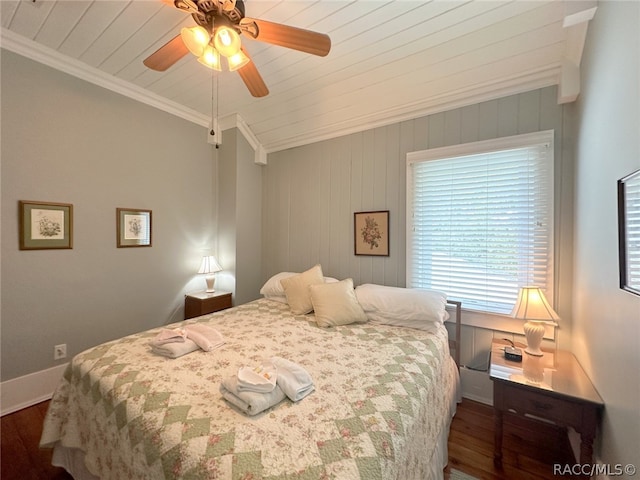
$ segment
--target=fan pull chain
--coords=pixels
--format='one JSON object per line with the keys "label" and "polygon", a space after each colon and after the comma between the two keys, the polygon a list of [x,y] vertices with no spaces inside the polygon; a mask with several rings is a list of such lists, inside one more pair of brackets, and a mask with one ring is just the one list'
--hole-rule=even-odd
{"label": "fan pull chain", "polygon": [[[212,68],[211,73],[211,126],[210,135],[215,138],[216,133],[214,128],[215,128],[218,111],[218,90],[217,86],[218,84],[215,72]],[[218,140],[216,139],[215,145],[216,149],[219,148]]]}

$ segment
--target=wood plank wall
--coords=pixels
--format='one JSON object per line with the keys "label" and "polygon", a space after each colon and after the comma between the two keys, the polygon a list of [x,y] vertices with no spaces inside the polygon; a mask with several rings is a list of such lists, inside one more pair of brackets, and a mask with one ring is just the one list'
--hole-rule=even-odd
{"label": "wood plank wall", "polygon": [[[302,271],[320,262],[325,274],[341,279],[351,277],[355,284],[376,283],[394,286],[405,286],[406,152],[551,129],[555,130],[556,241],[556,305],[561,317],[570,317],[571,301],[572,192],[573,160],[567,137],[572,130],[565,126],[571,119],[566,107],[557,104],[555,86],[509,96],[364,131],[333,139],[269,154],[263,177],[263,279],[281,271]],[[355,211],[390,210],[390,257],[354,256],[353,215]]]}

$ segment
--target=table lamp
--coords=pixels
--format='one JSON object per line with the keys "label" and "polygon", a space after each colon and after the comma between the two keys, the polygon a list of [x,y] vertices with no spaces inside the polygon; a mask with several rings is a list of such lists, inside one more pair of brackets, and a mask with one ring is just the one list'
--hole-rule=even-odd
{"label": "table lamp", "polygon": [[206,292],[210,293],[216,291],[214,290],[215,276],[216,272],[222,271],[221,267],[214,256],[203,256],[200,268],[198,271],[199,274],[204,274],[208,275],[205,278],[207,287]]}
{"label": "table lamp", "polygon": [[512,317],[527,320],[524,325],[524,329],[527,345],[525,352],[530,355],[538,356],[542,356],[543,353],[540,347],[545,331],[545,322],[560,320],[558,315],[549,304],[543,293],[539,287],[529,286],[520,288],[517,301],[512,311]]}

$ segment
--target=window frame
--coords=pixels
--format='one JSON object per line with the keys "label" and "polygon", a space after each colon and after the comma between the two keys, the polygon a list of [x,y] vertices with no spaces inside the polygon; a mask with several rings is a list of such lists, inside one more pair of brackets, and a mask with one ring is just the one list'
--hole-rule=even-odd
{"label": "window frame", "polygon": [[[555,157],[554,130],[546,130],[530,133],[478,141],[411,152],[406,153],[406,224],[407,228],[406,241],[406,286],[411,287],[413,268],[412,262],[413,252],[411,228],[413,224],[412,214],[413,196],[413,164],[427,161],[487,153],[545,143],[549,144],[549,183],[550,219],[548,227],[549,231],[549,252],[547,268],[549,272],[549,277],[545,292],[551,305],[555,305],[554,295],[556,282],[555,255],[555,247],[556,241],[554,228],[556,211],[555,200]],[[462,307],[465,311],[463,324],[518,333],[522,333],[522,321],[513,319],[510,315],[506,314],[469,310],[462,301]],[[545,337],[554,337],[554,331],[551,324]]]}

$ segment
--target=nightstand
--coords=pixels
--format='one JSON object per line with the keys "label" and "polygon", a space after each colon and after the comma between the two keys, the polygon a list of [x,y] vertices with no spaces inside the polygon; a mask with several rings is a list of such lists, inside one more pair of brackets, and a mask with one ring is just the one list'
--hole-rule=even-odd
{"label": "nightstand", "polygon": [[493,340],[490,367],[490,377],[494,384],[493,400],[495,412],[495,428],[494,463],[499,467],[502,462],[503,417],[505,412],[534,420],[551,422],[563,427],[572,427],[581,435],[580,464],[592,464],[593,446],[596,430],[604,403],[573,354],[567,351],[543,349],[544,354],[541,358],[524,353],[524,345],[515,345],[523,349],[523,362],[508,361],[504,357],[504,347],[510,345],[507,341]]}
{"label": "nightstand", "polygon": [[219,311],[232,307],[232,294],[229,292],[221,291],[217,291],[209,293],[203,291],[186,295],[185,296],[184,318],[186,319]]}

